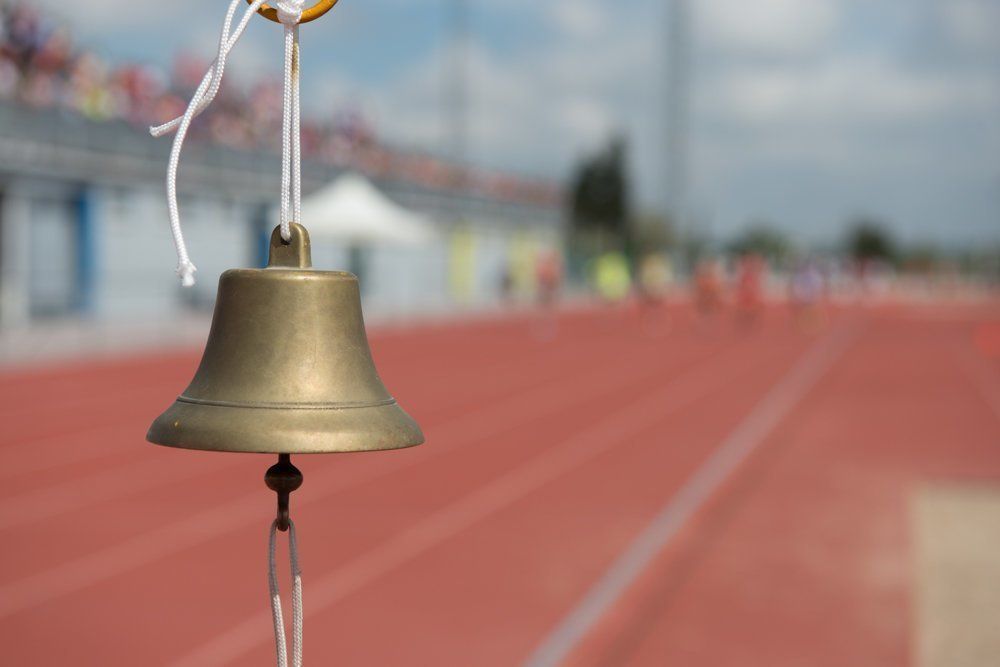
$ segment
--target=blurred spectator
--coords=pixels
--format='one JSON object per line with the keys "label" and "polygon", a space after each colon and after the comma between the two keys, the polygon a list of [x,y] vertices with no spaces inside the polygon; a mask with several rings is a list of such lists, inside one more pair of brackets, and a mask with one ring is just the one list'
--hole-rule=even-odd
{"label": "blurred spectator", "polygon": [[[177,58],[170,78],[154,68],[136,64],[124,64],[115,68],[98,55],[74,44],[71,33],[26,2],[0,0],[0,98],[37,108],[56,108],[76,113],[96,121],[122,121],[142,130],[180,115],[208,68],[208,62],[192,57]],[[350,168],[376,176],[387,176],[436,188],[460,186],[494,198],[547,204],[561,200],[558,189],[538,182],[465,170],[427,155],[402,153],[379,146],[372,127],[358,110],[345,110],[335,113],[332,122],[324,124],[302,120],[303,155],[311,159]],[[218,98],[192,128],[192,138],[244,150],[277,150],[281,124],[281,81],[276,79],[257,82],[244,92],[224,85]]]}

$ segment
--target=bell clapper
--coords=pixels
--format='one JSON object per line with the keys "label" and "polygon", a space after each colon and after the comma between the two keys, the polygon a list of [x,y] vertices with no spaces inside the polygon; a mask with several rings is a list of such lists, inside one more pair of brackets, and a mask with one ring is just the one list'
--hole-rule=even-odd
{"label": "bell clapper", "polygon": [[288,531],[290,522],[289,504],[290,494],[301,486],[304,480],[302,472],[291,463],[290,454],[279,454],[279,462],[268,469],[265,475],[265,482],[267,486],[278,494],[278,503],[276,523],[278,530],[284,532]]}

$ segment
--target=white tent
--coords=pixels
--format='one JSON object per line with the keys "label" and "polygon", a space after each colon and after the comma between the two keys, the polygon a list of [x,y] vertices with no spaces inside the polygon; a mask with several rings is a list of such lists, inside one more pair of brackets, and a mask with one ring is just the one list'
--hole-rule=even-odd
{"label": "white tent", "polygon": [[404,208],[387,198],[368,179],[356,174],[345,174],[328,186],[307,198],[303,203],[302,214],[303,222],[313,237],[334,239],[354,244],[390,244],[413,245],[426,243],[437,235],[429,219]]}

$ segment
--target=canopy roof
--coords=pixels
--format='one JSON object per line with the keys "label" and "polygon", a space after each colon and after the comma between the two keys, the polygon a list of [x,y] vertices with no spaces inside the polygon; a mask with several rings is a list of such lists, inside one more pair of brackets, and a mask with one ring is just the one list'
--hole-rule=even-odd
{"label": "canopy roof", "polygon": [[437,235],[430,221],[423,216],[402,207],[385,196],[367,179],[357,174],[349,173],[340,177],[331,184],[307,198],[303,203],[302,219],[312,237],[334,239],[360,244],[375,243],[420,244],[431,240]]}

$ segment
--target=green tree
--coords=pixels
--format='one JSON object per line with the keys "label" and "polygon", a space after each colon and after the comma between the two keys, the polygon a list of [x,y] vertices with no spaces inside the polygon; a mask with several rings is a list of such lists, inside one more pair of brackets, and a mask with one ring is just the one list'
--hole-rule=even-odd
{"label": "green tree", "polygon": [[854,223],[849,232],[846,241],[846,250],[850,256],[859,261],[880,260],[892,262],[896,257],[896,251],[894,242],[884,226],[880,222],[870,219],[860,219]]}
{"label": "green tree", "polygon": [[789,258],[793,249],[793,245],[787,234],[771,225],[764,223],[754,223],[733,240],[728,247],[730,251],[740,255],[750,253],[760,255],[773,264],[781,264]]}
{"label": "green tree", "polygon": [[617,241],[626,246],[630,245],[629,217],[630,213],[629,180],[627,170],[627,146],[623,137],[614,137],[605,148],[596,154],[585,159],[575,168],[570,191],[573,230],[578,235],[596,235],[601,238],[609,236],[611,241]]}
{"label": "green tree", "polygon": [[655,252],[663,252],[673,249],[677,243],[675,228],[670,219],[656,213],[646,212],[635,216],[631,226],[631,235],[634,239],[636,251],[640,254]]}

